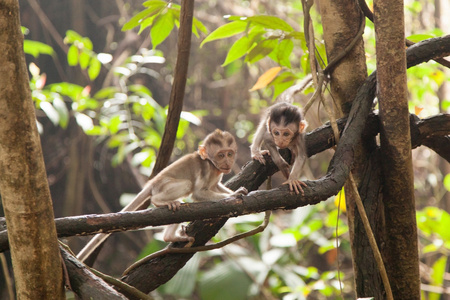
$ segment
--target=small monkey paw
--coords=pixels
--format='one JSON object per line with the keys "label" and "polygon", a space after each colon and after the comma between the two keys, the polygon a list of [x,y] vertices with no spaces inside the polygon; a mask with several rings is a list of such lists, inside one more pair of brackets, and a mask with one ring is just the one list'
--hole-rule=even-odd
{"label": "small monkey paw", "polygon": [[299,180],[294,180],[290,179],[283,183],[284,184],[289,184],[290,192],[295,191],[296,194],[299,194],[301,191],[302,196],[304,196],[304,191],[302,187],[302,186],[306,187],[307,185],[303,182]]}
{"label": "small monkey paw", "polygon": [[169,209],[169,210],[176,211],[178,210],[181,204],[181,203],[177,201],[172,201],[174,202],[169,202],[167,205]]}
{"label": "small monkey paw", "polygon": [[238,196],[246,195],[248,194],[248,190],[244,187],[241,187],[233,193],[235,194],[233,195]]}
{"label": "small monkey paw", "polygon": [[264,150],[252,154],[252,159],[259,161],[260,163],[264,165],[266,164],[266,159],[265,161],[264,155],[266,155],[266,154],[270,156],[270,152],[268,150]]}

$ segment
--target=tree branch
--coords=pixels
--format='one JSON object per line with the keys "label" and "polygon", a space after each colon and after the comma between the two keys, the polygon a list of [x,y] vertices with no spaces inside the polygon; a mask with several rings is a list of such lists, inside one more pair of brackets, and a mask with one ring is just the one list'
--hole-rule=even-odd
{"label": "tree branch", "polygon": [[[240,204],[240,199],[183,204],[179,212],[175,214],[165,208],[158,208],[133,212],[126,212],[103,214],[98,214],[60,218],[55,220],[59,238],[80,235],[90,235],[101,232],[106,233],[137,229],[149,226],[157,226],[197,220],[236,216],[244,214],[249,214],[274,209],[284,208],[278,200],[265,202],[266,197],[284,198],[290,195],[286,187],[282,186],[274,190],[275,194],[266,195],[267,191],[258,192],[257,201],[244,195],[242,202],[250,206],[246,208]],[[450,135],[450,114],[442,114],[421,120],[416,115],[411,115],[411,138],[413,149],[422,145],[429,147],[450,162],[450,138],[446,135]],[[265,166],[253,161],[248,163],[238,175],[231,179],[230,184],[237,186],[241,184],[255,191],[268,177],[278,171],[276,165],[271,162]],[[334,137],[330,125],[325,125],[307,134],[306,139],[308,157],[319,153],[334,146]],[[373,136],[378,134],[378,116],[370,113],[364,131],[364,135]],[[291,200],[298,207],[319,202],[317,197],[313,199],[311,193],[306,193],[300,204],[295,200]],[[0,252],[8,249],[7,231],[0,231]],[[338,119],[337,123],[341,133],[347,120],[347,119]],[[325,198],[325,193],[319,185],[318,189],[314,189],[314,194],[321,194]],[[288,161],[288,152],[284,150],[283,154]],[[308,186],[312,186],[311,180]]]}

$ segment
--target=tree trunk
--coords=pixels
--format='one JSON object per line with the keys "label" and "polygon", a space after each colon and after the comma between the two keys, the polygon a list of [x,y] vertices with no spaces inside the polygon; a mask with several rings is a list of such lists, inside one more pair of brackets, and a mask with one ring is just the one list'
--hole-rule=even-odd
{"label": "tree trunk", "polygon": [[18,0],[4,0],[0,8],[0,81],[0,187],[7,226],[18,299],[64,299],[64,294],[61,263],[50,194],[46,178],[45,169],[39,137],[36,126],[36,119],[29,86],[29,82],[23,49],[23,37],[20,28]]}
{"label": "tree trunk", "polygon": [[[352,190],[351,184],[347,183],[345,187],[346,203],[355,280],[355,290],[357,297],[374,297],[382,300],[384,289],[368,238],[355,204],[355,194]],[[380,241],[383,233],[382,222],[383,217],[381,203],[380,186],[381,186],[379,162],[380,157],[377,150],[374,137],[368,135],[355,145],[355,162],[352,172],[359,187],[359,192],[363,201],[366,213],[377,241]],[[361,11],[355,1],[347,0],[334,1],[326,0],[320,0],[320,9],[324,31],[324,38],[329,62],[339,55],[357,35],[359,29],[363,20]],[[360,39],[348,54],[340,61],[331,74],[331,93],[344,115],[348,115],[349,110],[359,88],[367,76],[367,70],[365,62],[365,53],[363,40],[361,36]]]}
{"label": "tree trunk", "polygon": [[375,0],[374,5],[374,18],[376,41],[378,95],[380,110],[380,135],[382,160],[383,192],[385,210],[386,236],[385,260],[392,291],[395,299],[420,299],[420,285],[417,234],[415,211],[412,159],[407,92],[405,40],[404,23],[404,6],[402,0]]}

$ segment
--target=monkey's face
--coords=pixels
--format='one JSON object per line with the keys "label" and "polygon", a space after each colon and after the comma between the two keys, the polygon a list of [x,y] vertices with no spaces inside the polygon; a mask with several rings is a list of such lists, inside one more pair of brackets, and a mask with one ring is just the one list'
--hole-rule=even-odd
{"label": "monkey's face", "polygon": [[284,149],[288,147],[292,141],[298,131],[298,127],[296,125],[292,124],[288,124],[287,126],[283,126],[276,124],[272,123],[271,130],[271,134],[277,147],[281,149]]}
{"label": "monkey's face", "polygon": [[230,173],[235,160],[235,156],[236,152],[235,149],[230,148],[226,149],[222,148],[215,152],[215,153],[212,159],[213,163],[218,170],[223,173],[226,174]]}

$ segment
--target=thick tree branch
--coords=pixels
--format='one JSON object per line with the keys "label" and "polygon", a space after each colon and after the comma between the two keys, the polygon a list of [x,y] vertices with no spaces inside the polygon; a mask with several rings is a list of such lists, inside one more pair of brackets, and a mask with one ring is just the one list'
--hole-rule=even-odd
{"label": "thick tree branch", "polygon": [[68,251],[61,247],[61,256],[64,261],[67,272],[70,282],[70,289],[74,291],[78,295],[88,295],[94,299],[104,299],[107,297],[112,300],[118,299],[127,299],[126,297],[120,294],[105,282],[93,274],[85,265],[81,263],[72,255]]}

